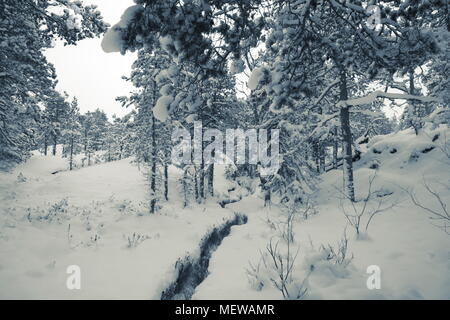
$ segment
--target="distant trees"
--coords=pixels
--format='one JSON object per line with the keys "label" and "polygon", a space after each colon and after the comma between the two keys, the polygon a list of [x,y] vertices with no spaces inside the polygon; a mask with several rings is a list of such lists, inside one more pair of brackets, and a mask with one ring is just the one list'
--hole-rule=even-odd
{"label": "distant trees", "polygon": [[69,126],[70,116],[71,111],[71,106],[67,101],[67,95],[65,94],[64,96],[54,90],[46,104],[44,112],[44,117],[46,122],[45,126],[46,132],[44,133],[46,141],[50,141],[52,148],[52,153],[55,157],[57,150],[57,145],[62,142],[63,130]]}
{"label": "distant trees", "polygon": [[[353,180],[353,161],[358,159],[360,151],[359,144],[366,142],[372,135],[389,132],[394,125],[380,112],[386,100],[402,99],[409,101],[410,124],[420,131],[420,118],[431,111],[421,107],[431,101],[419,97],[416,69],[430,63],[430,68],[448,58],[443,52],[448,49],[444,38],[448,36],[448,4],[442,1],[411,1],[405,2],[377,1],[377,11],[369,10],[372,1],[303,1],[294,0],[272,1],[268,0],[180,2],[174,1],[139,1],[137,5],[127,10],[126,20],[109,31],[102,44],[106,51],[142,50],[154,58],[166,56],[164,69],[160,73],[165,80],[160,83],[161,95],[153,105],[153,113],[161,122],[169,118],[192,130],[189,120],[197,119],[219,128],[225,128],[226,120],[231,119],[244,127],[252,126],[265,129],[280,128],[280,149],[283,160],[277,173],[261,179],[261,185],[269,199],[271,191],[276,191],[288,200],[303,201],[302,194],[311,190],[315,175],[343,165],[345,192],[351,201],[355,201],[355,188]],[[246,70],[252,72],[248,83],[251,93],[242,105],[236,101],[219,108],[211,108],[214,93],[223,92],[225,87],[210,86],[216,81],[221,85],[232,79],[231,75]],[[436,96],[445,96],[445,81],[438,71],[434,77],[421,76]],[[206,169],[203,164],[193,170],[196,194],[200,199],[204,198],[204,173]],[[398,79],[407,75],[409,81],[403,94],[393,95],[388,89],[399,89]],[[236,86],[232,80],[229,85],[231,98],[236,92]],[[257,47],[266,49],[253,56]],[[239,119],[230,115],[246,115]],[[253,172],[252,166],[243,166]],[[439,38],[444,45],[438,46]]]}
{"label": "distant trees", "polygon": [[80,145],[81,141],[81,128],[80,117],[77,99],[75,97],[71,102],[69,111],[67,115],[67,124],[64,129],[63,135],[65,142],[65,146],[63,154],[69,158],[69,170],[73,170],[74,166],[74,155],[81,151]]}
{"label": "distant trees", "polygon": [[[124,106],[134,105],[136,109],[134,114],[133,121],[129,128],[132,133],[131,148],[138,162],[142,162],[150,167],[149,179],[150,185],[150,212],[155,213],[157,206],[157,202],[161,197],[168,201],[168,167],[170,156],[171,137],[168,128],[169,124],[164,123],[159,120],[165,120],[169,113],[170,101],[166,98],[167,103],[158,102],[159,99],[169,96],[171,93],[170,75],[164,71],[168,64],[168,58],[163,54],[154,54],[142,49],[138,55],[138,59],[134,62],[131,75],[128,79],[138,89],[128,97],[119,97],[118,100],[122,102]],[[152,110],[158,106],[160,109],[156,116]],[[158,190],[164,190],[159,193]]]}
{"label": "distant trees", "polygon": [[105,144],[105,135],[107,132],[108,123],[108,119],[106,113],[98,109],[92,112],[88,112],[80,117],[81,127],[82,132],[83,150],[85,154],[87,161],[87,165],[91,165],[91,160],[93,153],[97,151],[102,150]]}
{"label": "distant trees", "polygon": [[[23,160],[34,145],[40,121],[40,106],[54,98],[53,90],[56,78],[53,66],[47,61],[42,52],[46,48],[50,48],[53,40],[60,39],[66,44],[74,44],[80,40],[100,35],[106,30],[106,26],[95,6],[83,6],[81,2],[57,1],[44,0],[40,1],[27,0],[23,1],[3,0],[0,4],[0,149],[0,161],[17,162]],[[61,13],[57,15],[59,9]]]}

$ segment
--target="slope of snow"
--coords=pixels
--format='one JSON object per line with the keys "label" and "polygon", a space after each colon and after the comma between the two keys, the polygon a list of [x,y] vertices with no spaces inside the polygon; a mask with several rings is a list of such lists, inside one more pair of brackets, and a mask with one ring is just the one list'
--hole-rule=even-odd
{"label": "slope of snow", "polygon": [[[427,212],[413,205],[405,190],[413,190],[422,204],[437,210],[440,205],[424,190],[423,181],[428,182],[450,206],[450,160],[438,147],[445,137],[450,137],[450,129],[443,127],[435,130],[427,129],[416,137],[412,129],[385,136],[375,137],[367,147],[368,151],[355,166],[355,182],[358,200],[367,196],[368,182],[376,171],[372,189],[375,193],[375,206],[379,199],[385,198],[383,208],[396,204],[393,208],[374,216],[367,233],[357,237],[354,229],[349,226],[340,206],[342,183],[342,171],[331,171],[323,176],[319,191],[314,197],[317,213],[307,219],[295,217],[293,253],[299,248],[299,252],[294,264],[293,280],[289,288],[293,297],[301,285],[307,289],[304,299],[450,299],[450,237],[442,230],[436,227]],[[274,243],[279,237],[279,229],[286,220],[286,214],[279,204],[264,209],[262,197],[256,195],[227,206],[235,211],[247,213],[248,224],[233,229],[230,235],[213,255],[210,264],[210,275],[196,290],[193,299],[282,299],[281,292],[275,288],[271,279],[276,279],[276,275],[265,269],[260,257],[267,252],[266,247],[271,238]],[[348,238],[348,256],[354,256],[346,269],[327,260],[319,247],[331,244],[336,248],[345,231]],[[368,266],[377,265],[381,271],[381,289],[369,290],[366,284],[370,274],[366,273]],[[258,282],[255,287],[255,278],[249,277],[250,263],[255,267],[260,266]],[[368,218],[367,213],[363,218],[364,224]],[[432,142],[439,133],[439,138]]]}
{"label": "slope of snow", "polygon": [[[271,207],[264,207],[263,195],[258,193],[248,196],[249,192],[256,189],[253,181],[241,181],[241,186],[224,179],[226,165],[218,166],[215,171],[217,199],[183,209],[177,181],[180,175],[178,168],[170,167],[169,202],[158,202],[162,207],[156,215],[148,215],[148,184],[144,168],[140,169],[128,159],[67,171],[67,159],[36,154],[10,173],[0,174],[0,299],[18,298],[39,299],[57,298],[72,299],[159,299],[163,290],[175,282],[177,275],[176,262],[188,256],[194,259],[199,255],[199,244],[211,230],[235,217],[235,213],[243,213],[248,219],[247,224],[231,227],[231,231],[212,255],[206,279],[195,290],[192,299],[282,299],[282,294],[274,285],[277,276],[267,251],[268,244],[279,245],[280,258],[287,259],[286,242],[280,235],[285,234],[288,210],[275,200]],[[287,286],[290,298],[323,299],[450,299],[450,238],[425,211],[413,205],[406,191],[413,192],[424,206],[439,211],[439,204],[425,189],[424,182],[432,187],[448,205],[450,197],[450,158],[446,154],[450,130],[443,126],[437,129],[427,128],[416,137],[412,129],[372,138],[360,160],[355,165],[356,207],[360,209],[369,189],[369,181],[375,176],[372,187],[373,199],[369,201],[366,214],[362,216],[361,232],[358,236],[343,214],[342,170],[330,171],[322,176],[317,193],[308,201],[313,204],[306,217],[299,208],[293,220],[294,241],[290,248],[292,257],[297,254]],[[66,271],[71,264],[81,267],[81,290],[68,290],[66,286],[68,275]],[[367,289],[368,267],[376,265],[381,269],[381,289]],[[329,245],[337,252],[344,233],[349,241],[344,264],[330,256]],[[381,199],[387,210],[374,216],[366,233],[365,224]],[[216,201],[227,200],[239,201],[220,208]],[[344,210],[352,210],[348,202]]]}
{"label": "slope of snow", "polygon": [[[213,227],[235,216],[230,210],[222,209],[215,203],[209,203],[190,209],[181,210],[181,201],[175,193],[178,170],[170,169],[170,191],[171,203],[164,203],[164,208],[157,214],[149,216],[147,205],[147,182],[144,175],[129,159],[97,165],[73,171],[53,172],[67,169],[67,161],[58,157],[34,155],[29,161],[8,174],[0,174],[0,299],[47,299],[51,298],[76,299],[159,299],[162,291],[175,278],[174,262],[188,254],[195,255],[202,237]],[[69,265],[78,265],[81,269],[81,290],[68,290],[66,286],[67,275],[66,271]]]}

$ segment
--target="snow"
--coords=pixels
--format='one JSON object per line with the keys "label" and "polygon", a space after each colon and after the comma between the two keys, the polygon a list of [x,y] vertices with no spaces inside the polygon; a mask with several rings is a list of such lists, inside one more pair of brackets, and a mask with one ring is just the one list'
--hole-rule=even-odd
{"label": "snow", "polygon": [[74,16],[69,16],[66,22],[67,28],[70,30],[76,29],[77,30],[81,30],[81,19],[79,16],[73,15]]}
{"label": "snow", "polygon": [[264,76],[264,71],[265,73],[266,68],[262,67],[258,67],[253,70],[247,83],[248,88],[251,90],[255,90],[261,81]]}
{"label": "snow", "polygon": [[162,122],[164,122],[168,119],[169,115],[170,106],[174,99],[172,96],[162,96],[157,100],[156,104],[153,109],[153,113],[156,119],[157,119]]}
{"label": "snow", "polygon": [[426,96],[419,96],[407,94],[378,91],[374,91],[374,92],[362,97],[350,99],[345,101],[341,101],[338,103],[338,107],[349,106],[353,106],[364,105],[369,104],[376,101],[376,99],[380,97],[384,97],[390,99],[418,100],[424,102],[437,102],[440,100],[434,97]]}
{"label": "snow", "polygon": [[[257,190],[258,181],[240,179],[234,182],[226,179],[227,171],[236,170],[228,165],[215,165],[215,197],[183,209],[181,197],[178,193],[181,170],[171,166],[169,170],[169,202],[161,201],[158,213],[150,216],[147,205],[149,198],[145,167],[139,168],[130,158],[67,171],[68,165],[58,148],[58,156],[43,156],[36,152],[27,162],[16,167],[11,173],[0,173],[0,299],[159,299],[163,290],[177,278],[175,263],[180,259],[199,256],[199,244],[209,231],[240,213],[248,217],[247,224],[234,226],[211,257],[206,279],[195,289],[192,299],[282,299],[282,293],[274,287],[271,278],[276,277],[266,250],[269,240],[279,243],[281,253],[286,254],[286,242],[279,237],[285,227],[287,211],[274,194],[272,206],[264,207],[264,195]],[[438,210],[439,206],[426,192],[423,182],[427,182],[449,203],[450,158],[441,150],[450,132],[444,124],[434,129],[428,125],[416,136],[413,129],[371,138],[358,162],[354,163],[356,199],[363,199],[367,193],[369,180],[376,174],[372,188],[376,199],[384,199],[385,205],[394,207],[375,216],[367,232],[358,236],[348,223],[339,204],[342,185],[342,170],[334,170],[322,175],[318,190],[308,201],[315,206],[305,215],[295,215],[293,226],[294,238],[290,252],[296,253],[291,283],[287,286],[291,294],[307,289],[303,299],[450,299],[450,238],[425,211],[413,205],[405,190],[412,190],[425,206]],[[343,265],[328,257],[328,244],[336,249],[345,232],[348,242],[347,259]],[[67,267],[76,264],[81,267],[81,290],[66,289]],[[381,289],[369,290],[367,284],[369,266],[379,266],[381,273]],[[221,208],[216,202],[226,199],[236,201]],[[256,277],[248,276],[252,266],[259,267]],[[265,256],[267,269],[261,261],[261,255]]]}
{"label": "snow", "polygon": [[133,5],[126,9],[122,15],[121,20],[107,31],[103,37],[101,45],[104,52],[108,53],[119,52],[123,52],[123,42],[121,30],[127,27],[130,22],[135,16],[137,12],[143,10],[143,5]]}
{"label": "snow", "polygon": [[[58,156],[42,156],[35,154],[29,161],[7,174],[1,173],[0,181],[0,299],[159,299],[161,293],[175,278],[174,264],[180,258],[197,253],[200,240],[212,228],[235,216],[232,211],[221,208],[213,202],[182,210],[181,201],[176,193],[179,170],[171,166],[169,184],[171,200],[155,215],[148,214],[147,201],[148,183],[145,178],[145,171],[140,171],[129,159],[97,165],[73,171],[64,171],[57,174],[51,172],[67,169],[67,161]],[[68,290],[66,286],[67,268],[72,265],[78,265],[81,269],[81,290]],[[134,246],[133,235],[142,237],[143,241]],[[19,173],[27,180],[18,179]],[[52,212],[57,215],[47,215]]]}
{"label": "snow", "polygon": [[[416,137],[412,129],[385,136],[377,136],[369,143],[367,152],[355,166],[356,199],[366,196],[368,181],[376,171],[368,168],[375,161],[380,164],[373,188],[381,196],[393,193],[387,200],[387,204],[397,204],[393,209],[379,214],[373,220],[366,235],[358,238],[340,210],[336,188],[342,188],[342,171],[331,171],[323,176],[319,192],[314,197],[317,213],[306,219],[298,218],[294,228],[295,238],[294,246],[300,248],[294,267],[294,278],[297,285],[303,281],[308,289],[304,299],[450,299],[450,239],[446,233],[434,226],[427,213],[413,205],[403,189],[414,188],[421,201],[432,208],[437,208],[430,197],[425,196],[422,182],[425,177],[448,203],[450,192],[447,184],[450,180],[449,159],[437,148],[427,153],[422,152],[433,144],[432,137],[439,133],[443,136],[450,133],[448,128],[428,129]],[[281,206],[276,204],[269,208],[263,206],[263,195],[256,194],[226,207],[238,212],[245,212],[249,218],[246,225],[233,227],[230,236],[225,239],[210,261],[210,275],[198,287],[192,299],[281,299],[281,294],[268,279],[270,273],[261,272],[260,278],[265,285],[261,288],[255,288],[254,281],[250,281],[247,271],[251,263],[256,266],[270,239],[276,239],[278,232],[275,226],[286,219]],[[321,245],[335,245],[341,238],[345,229],[349,240],[349,255],[355,256],[345,270],[324,260],[319,249]],[[365,286],[368,278],[367,268],[373,264],[381,268],[381,290],[370,290]],[[314,264],[314,271],[310,272],[310,266]],[[420,157],[410,157],[419,153]]]}
{"label": "snow", "polygon": [[175,47],[172,37],[168,36],[164,36],[159,38],[160,45],[163,50],[164,50],[169,54],[173,53],[173,51]]}

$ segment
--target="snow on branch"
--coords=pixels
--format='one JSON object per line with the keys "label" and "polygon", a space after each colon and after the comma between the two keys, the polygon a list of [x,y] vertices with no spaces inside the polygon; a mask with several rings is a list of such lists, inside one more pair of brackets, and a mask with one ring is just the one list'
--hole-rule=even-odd
{"label": "snow on branch", "polygon": [[335,80],[330,84],[329,85],[321,94],[313,105],[313,108],[317,106],[323,99],[333,87],[340,83],[340,81],[339,80]]}
{"label": "snow on branch", "polygon": [[408,94],[396,93],[392,93],[379,91],[375,91],[365,96],[338,102],[337,106],[340,107],[351,106],[355,106],[369,104],[375,101],[380,97],[391,99],[418,100],[424,102],[437,102],[440,100],[434,97],[419,96]]}

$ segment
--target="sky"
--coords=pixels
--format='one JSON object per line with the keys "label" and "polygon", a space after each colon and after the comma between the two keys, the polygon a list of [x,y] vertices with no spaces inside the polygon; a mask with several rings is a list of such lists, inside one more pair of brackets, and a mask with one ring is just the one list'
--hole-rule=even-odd
{"label": "sky", "polygon": [[[45,54],[50,62],[54,64],[58,77],[57,90],[61,92],[66,91],[70,97],[77,96],[81,113],[94,110],[99,108],[105,111],[110,117],[115,114],[119,116],[123,116],[130,111],[123,107],[115,99],[116,97],[126,95],[133,90],[133,86],[128,82],[122,79],[122,76],[129,76],[132,64],[137,57],[136,53],[128,53],[124,55],[117,53],[103,53],[101,46],[101,38],[89,39],[78,42],[76,46],[64,46],[58,42],[55,47],[47,50]],[[112,25],[118,22],[124,10],[135,3],[131,0],[83,0],[84,4],[96,4],[101,12],[105,21]]]}

